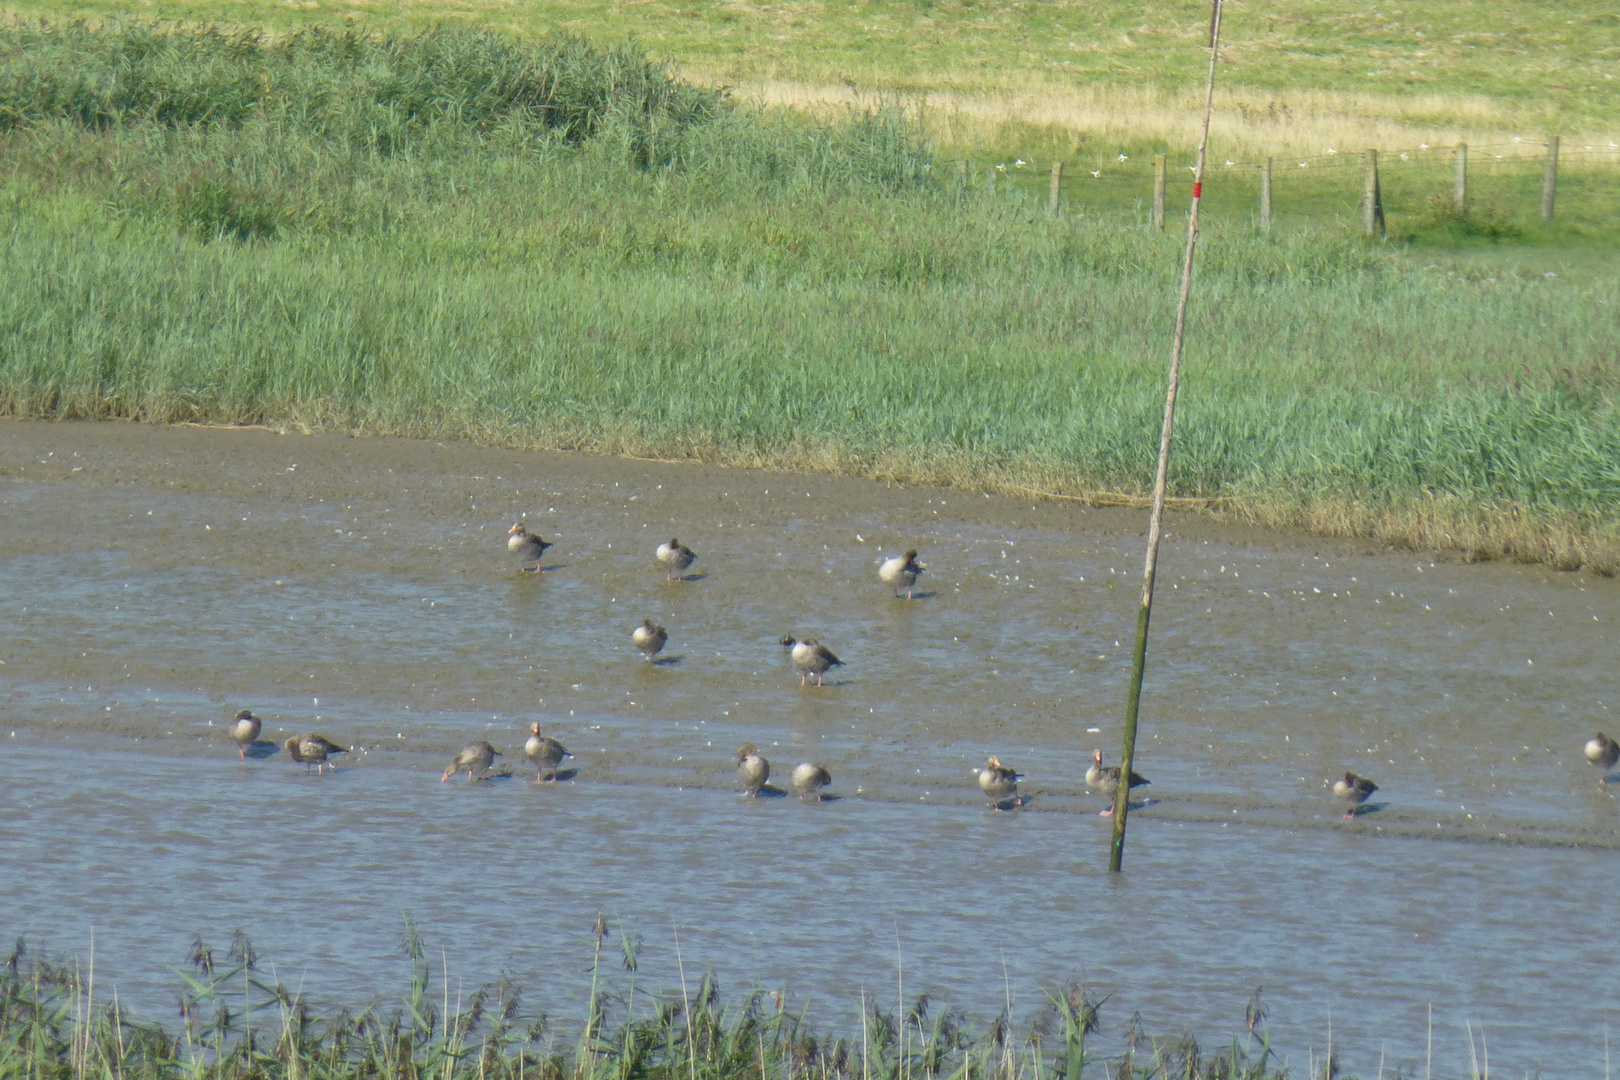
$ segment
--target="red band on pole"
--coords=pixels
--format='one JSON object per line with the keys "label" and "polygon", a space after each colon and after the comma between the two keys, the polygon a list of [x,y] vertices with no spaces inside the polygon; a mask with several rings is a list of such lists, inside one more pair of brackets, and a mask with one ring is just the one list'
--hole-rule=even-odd
{"label": "red band on pole", "polygon": [[1201,181],[1199,182],[1195,182],[1193,189],[1193,198],[1197,199],[1201,197]]}

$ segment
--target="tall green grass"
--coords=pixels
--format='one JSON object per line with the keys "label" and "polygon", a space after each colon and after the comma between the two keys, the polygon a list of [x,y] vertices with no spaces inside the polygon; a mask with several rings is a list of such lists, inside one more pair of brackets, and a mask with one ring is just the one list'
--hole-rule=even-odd
{"label": "tall green grass", "polygon": [[[324,30],[286,38],[129,24],[117,28],[12,27],[0,33],[0,115],[5,116],[0,212],[0,410],[15,415],[305,424],[833,469],[1012,490],[1135,494],[1150,485],[1180,239],[1130,224],[1051,214],[1010,181],[960,188],[898,116],[861,113],[834,125],[743,112],[718,91],[681,86],[633,54],[562,40],[527,45],[469,30],[395,39]],[[1174,492],[1250,520],[1607,569],[1620,560],[1620,413],[1616,407],[1620,279],[1611,270],[1584,281],[1415,268],[1391,250],[1318,229],[1270,238],[1234,224],[1212,229],[1202,248],[1173,478]]]}
{"label": "tall green grass", "polygon": [[727,1005],[711,973],[668,989],[650,989],[639,980],[639,943],[621,933],[615,945],[605,919],[597,919],[590,991],[583,1002],[544,1002],[539,1009],[505,978],[465,996],[429,959],[424,941],[407,920],[405,946],[412,970],[406,992],[395,1002],[320,1011],[301,993],[265,977],[250,942],[239,933],[223,957],[198,939],[181,978],[179,1030],[131,1015],[88,968],[31,958],[19,941],[0,971],[0,1080],[569,1080],[1082,1080],[1085,1074],[1177,1080],[1283,1080],[1285,1073],[1270,1050],[1257,997],[1248,1006],[1246,1034],[1213,1053],[1202,1053],[1191,1036],[1153,1040],[1132,1021],[1124,1054],[1108,1060],[1086,1048],[1087,1036],[1098,1031],[1098,1006],[1078,984],[1048,991],[1049,1004],[1018,1029],[1004,1013],[978,1034],[960,1014],[940,1009],[925,996],[894,1012],[863,1000],[859,1029],[831,1035],[817,1030],[804,1011],[792,1012],[785,994],[754,991]]}

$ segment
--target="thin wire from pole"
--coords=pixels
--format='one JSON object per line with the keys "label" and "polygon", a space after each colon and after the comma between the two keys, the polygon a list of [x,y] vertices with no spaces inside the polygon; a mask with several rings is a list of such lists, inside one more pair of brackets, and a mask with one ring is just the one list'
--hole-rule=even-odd
{"label": "thin wire from pole", "polygon": [[1116,786],[1109,863],[1110,872],[1119,873],[1122,865],[1141,694],[1144,675],[1148,635],[1167,486],[1168,467],[1196,245],[1199,231],[1199,214],[1212,108],[1223,0],[1213,0],[1209,32],[1209,62],[1202,130],[1198,147],[1180,291],[1169,371],[1167,392],[1145,560],[1143,591],[1134,644],[1132,676],[1129,686],[1119,780]]}

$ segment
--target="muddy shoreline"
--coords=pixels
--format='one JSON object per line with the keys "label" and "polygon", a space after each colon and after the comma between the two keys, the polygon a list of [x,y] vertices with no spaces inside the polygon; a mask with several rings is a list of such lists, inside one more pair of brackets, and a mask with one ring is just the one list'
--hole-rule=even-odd
{"label": "muddy shoreline", "polygon": [[[874,509],[910,515],[919,524],[941,516],[941,500],[957,499],[945,521],[1016,528],[1083,528],[1089,535],[1116,538],[1145,536],[1145,512],[1133,507],[1093,507],[1031,493],[1028,499],[933,485],[675,460],[482,446],[461,441],[297,431],[262,426],[158,425],[116,421],[55,421],[0,419],[0,476],[37,482],[62,480],[103,485],[153,485],[193,494],[318,501],[355,500],[408,502],[417,512],[445,519],[467,516],[479,503],[523,505],[561,495],[545,482],[549,474],[565,475],[574,490],[603,492],[617,484],[637,491],[663,484],[700,488],[725,487],[725,496],[767,515],[802,518],[809,497],[811,519],[838,526],[837,512],[850,519]],[[1174,507],[1167,511],[1168,536],[1241,544],[1306,547],[1332,554],[1396,552],[1403,549],[1365,539],[1317,536],[1296,530],[1257,528]],[[665,503],[643,495],[678,528],[684,512],[694,522],[709,516],[673,490]],[[1437,549],[1422,553],[1426,559],[1462,560],[1455,553]]]}

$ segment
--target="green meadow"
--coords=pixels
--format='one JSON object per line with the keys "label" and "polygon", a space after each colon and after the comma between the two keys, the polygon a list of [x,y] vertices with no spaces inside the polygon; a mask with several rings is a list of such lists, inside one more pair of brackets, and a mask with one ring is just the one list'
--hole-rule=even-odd
{"label": "green meadow", "polygon": [[[109,24],[13,23],[0,32],[0,245],[0,410],[9,415],[297,425],[833,470],[979,488],[1118,499],[1150,485],[1182,236],[1147,224],[1141,188],[1069,189],[1053,215],[1039,166],[980,152],[966,182],[904,105],[834,114],[750,108],[629,46],[461,28],[400,34],[350,27],[271,33],[122,22]],[[1367,243],[1329,181],[1294,180],[1272,231],[1260,231],[1237,179],[1213,201],[1201,252],[1172,481],[1173,494],[1233,519],[1608,571],[1620,563],[1620,446],[1611,189],[1570,181],[1567,220],[1547,226],[1486,188],[1470,215],[1448,213],[1444,159],[1390,181],[1391,237]],[[1356,175],[1330,162],[1313,176]]]}
{"label": "green meadow", "polygon": [[[679,0],[433,0],[407,3],[400,0],[148,0],[7,0],[3,10],[29,17],[142,17],[294,29],[353,20],[364,29],[413,32],[448,24],[505,30],[532,37],[564,30],[606,41],[637,37],[656,58],[733,83],[785,81],[883,91],[1016,90],[1035,84],[1170,90],[1201,86],[1206,0],[1141,0],[1132,4],[1009,0]],[[1307,90],[1370,98],[1382,95],[1412,99],[1404,108],[1416,117],[1460,119],[1477,109],[1543,120],[1570,132],[1592,126],[1613,130],[1620,107],[1620,14],[1604,0],[1565,0],[1557,5],[1521,0],[1482,4],[1411,0],[1390,4],[1303,0],[1281,5],[1232,0],[1226,6],[1227,84],[1245,96],[1283,100]]]}
{"label": "green meadow", "polygon": [[[926,111],[929,139],[950,153],[1043,154],[1046,144],[1109,158],[1117,152],[1191,151],[1201,97],[1208,0],[1140,0],[1131,4],[1024,0],[290,0],[6,0],[0,10],[26,17],[107,19],[131,16],[261,27],[278,32],[348,23],[371,31],[413,33],[444,25],[497,29],[530,40],[560,31],[611,44],[633,38],[689,82],[733,85],[743,100],[829,114],[899,97]],[[1503,143],[1560,133],[1571,144],[1620,142],[1620,16],[1606,0],[1502,0],[1492,4],[1418,0],[1391,3],[1296,0],[1285,5],[1228,0],[1214,152],[1235,159],[1376,147]]]}

